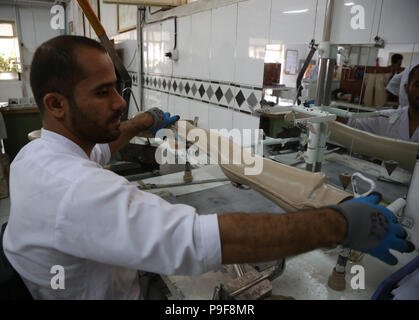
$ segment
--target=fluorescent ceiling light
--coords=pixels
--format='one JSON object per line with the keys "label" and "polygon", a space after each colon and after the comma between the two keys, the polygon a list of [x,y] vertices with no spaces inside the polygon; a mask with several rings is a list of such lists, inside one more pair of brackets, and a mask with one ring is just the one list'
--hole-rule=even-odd
{"label": "fluorescent ceiling light", "polygon": [[284,15],[285,14],[301,13],[307,12],[310,10],[308,9],[303,9],[301,10],[297,10],[283,11]]}
{"label": "fluorescent ceiling light", "polygon": [[352,6],[356,4],[352,2],[348,2],[343,4],[346,6]]}

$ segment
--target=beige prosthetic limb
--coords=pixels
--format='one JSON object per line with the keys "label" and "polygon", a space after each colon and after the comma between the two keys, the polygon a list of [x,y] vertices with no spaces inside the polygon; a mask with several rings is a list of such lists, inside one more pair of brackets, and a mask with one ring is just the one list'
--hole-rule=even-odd
{"label": "beige prosthetic limb", "polygon": [[[328,127],[330,134],[329,139],[338,143],[348,148],[350,151],[372,157],[378,158],[382,160],[393,160],[398,162],[398,166],[409,171],[413,171],[416,163],[416,156],[419,150],[419,144],[403,140],[390,138],[377,135],[357,129],[336,121],[332,121],[328,123]],[[285,120],[291,125],[293,122],[293,117],[291,113],[285,116]],[[300,113],[295,116],[298,118],[309,117]]]}
{"label": "beige prosthetic limb", "polygon": [[419,144],[402,140],[394,139],[380,136],[356,129],[335,121],[329,123],[330,136],[329,139],[345,146],[353,152],[363,154],[363,155],[376,157],[383,160],[393,160],[397,161],[400,167],[406,170],[413,171],[416,162],[416,158],[419,148]]}
{"label": "beige prosthetic limb", "polygon": [[[245,175],[245,169],[253,167],[253,165],[248,165],[241,161],[241,164],[220,164],[221,168],[227,177],[234,182],[247,185],[251,187],[277,204],[282,208],[287,211],[315,208],[338,203],[352,195],[327,184],[327,177],[322,173],[313,173],[300,169],[288,166],[256,155],[252,155],[253,159],[257,158],[257,161],[262,161],[263,169],[261,173],[256,175]],[[186,138],[201,150],[207,153],[210,158],[225,162],[228,158],[229,163],[233,163],[233,152],[234,148],[238,148],[241,152],[241,159],[251,159],[250,154],[227,138],[206,130],[200,129],[206,134],[206,139],[192,139],[188,137],[188,133],[197,128],[186,122],[186,130],[178,130],[178,134],[185,139]],[[224,144],[228,145],[229,154],[222,154],[220,146]],[[185,122],[179,121],[177,125],[178,129]]]}

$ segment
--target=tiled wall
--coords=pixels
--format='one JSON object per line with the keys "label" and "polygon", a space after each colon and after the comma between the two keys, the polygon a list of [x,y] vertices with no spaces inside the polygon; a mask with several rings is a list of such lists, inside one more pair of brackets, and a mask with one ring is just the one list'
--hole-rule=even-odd
{"label": "tiled wall", "polygon": [[[146,109],[155,106],[160,106],[169,111],[190,119],[196,116],[200,116],[200,126],[207,128],[259,128],[259,119],[250,114],[253,108],[259,108],[262,94],[265,48],[267,44],[282,44],[284,49],[298,49],[298,59],[304,59],[309,51],[308,44],[313,37],[318,44],[322,39],[327,0],[248,0],[235,3],[228,1],[226,5],[179,17],[177,21],[177,48],[179,52],[179,60],[174,62],[163,55],[174,46],[174,20],[170,19],[145,25],[143,33],[144,76],[144,100]],[[360,44],[371,43],[377,34],[385,38],[387,44],[396,43],[401,41],[415,45],[418,41],[417,25],[418,19],[413,19],[412,9],[419,8],[419,0],[402,0],[395,3],[391,0],[360,0],[356,2],[365,8],[365,30],[354,30],[351,26],[351,8],[346,0],[335,0],[331,38],[332,43],[341,44]],[[281,82],[294,87],[297,75],[282,75]],[[397,13],[397,19],[391,19],[393,12]],[[406,22],[403,16],[412,18]],[[222,4],[223,0],[218,0],[217,4]],[[396,26],[393,21],[401,21]]]}
{"label": "tiled wall", "polygon": [[177,47],[179,51],[179,61],[173,62],[163,55],[173,47],[174,43],[173,37],[174,23],[172,19],[147,25],[144,29],[144,98],[146,109],[158,104],[170,112],[179,114],[184,118],[193,119],[194,115],[200,117],[199,126],[206,128],[259,128],[259,119],[251,115],[251,109],[260,108],[260,101],[262,96],[264,53],[269,34],[269,19],[272,0],[252,0],[238,3],[178,18],[177,23]]}

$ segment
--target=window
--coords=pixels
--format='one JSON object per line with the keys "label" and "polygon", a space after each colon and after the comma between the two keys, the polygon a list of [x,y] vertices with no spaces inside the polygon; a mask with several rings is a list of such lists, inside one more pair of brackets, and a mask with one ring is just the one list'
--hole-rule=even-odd
{"label": "window", "polygon": [[281,62],[282,50],[282,45],[278,45],[274,44],[275,45],[269,45],[269,43],[266,47],[265,56],[265,63],[279,63]]}
{"label": "window", "polygon": [[19,44],[16,34],[14,22],[10,22],[0,21],[0,80],[19,80],[19,74],[21,70]]}

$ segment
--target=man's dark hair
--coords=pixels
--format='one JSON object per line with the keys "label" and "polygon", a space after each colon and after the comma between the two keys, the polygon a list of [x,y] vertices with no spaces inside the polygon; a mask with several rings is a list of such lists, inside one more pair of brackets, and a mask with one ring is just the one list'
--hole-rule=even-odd
{"label": "man's dark hair", "polygon": [[398,63],[399,61],[401,64],[402,59],[403,61],[403,56],[400,54],[394,54],[393,56],[392,54],[391,60],[391,64],[393,65]]}
{"label": "man's dark hair", "polygon": [[103,46],[98,42],[90,38],[79,36],[62,35],[51,39],[43,43],[36,51],[32,60],[30,76],[30,82],[34,97],[42,116],[44,112],[44,106],[43,99],[46,94],[54,92],[62,94],[71,101],[73,101],[73,93],[75,85],[85,77],[84,73],[77,62],[76,55],[76,50],[81,47],[94,48],[102,52],[106,52]]}
{"label": "man's dark hair", "polygon": [[410,84],[410,82],[411,82],[416,71],[417,70],[419,69],[419,64],[418,64],[415,66],[411,69],[410,69],[408,77],[408,82],[406,83]]}

